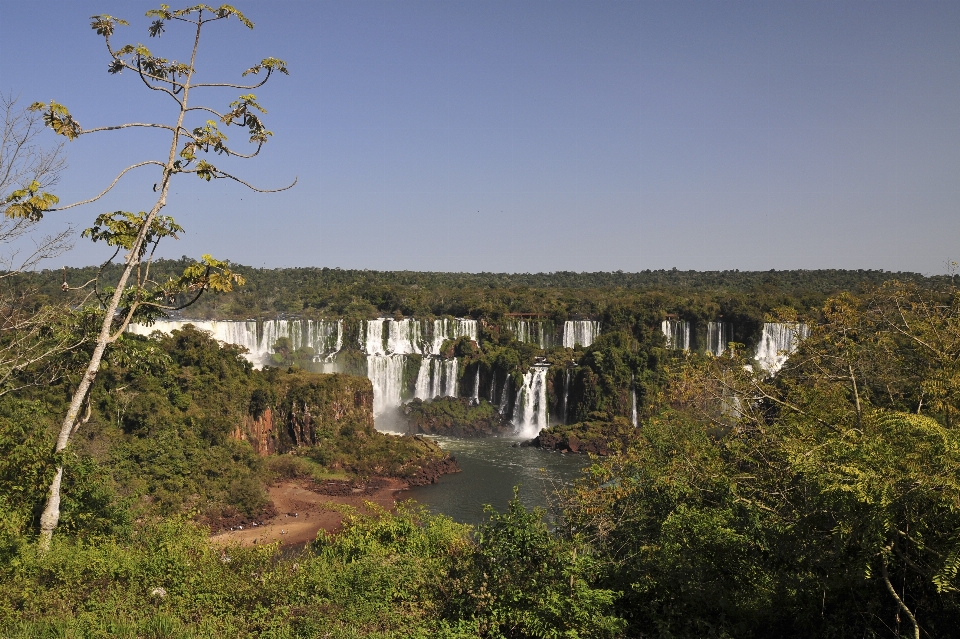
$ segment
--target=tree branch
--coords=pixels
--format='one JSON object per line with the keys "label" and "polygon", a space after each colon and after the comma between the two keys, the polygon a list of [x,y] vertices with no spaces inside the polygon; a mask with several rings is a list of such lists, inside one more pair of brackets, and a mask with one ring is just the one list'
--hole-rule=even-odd
{"label": "tree branch", "polygon": [[173,131],[173,128],[167,125],[151,123],[127,123],[127,124],[99,127],[86,130],[81,130],[80,135],[96,132],[122,129],[134,127],[155,128],[161,128]]}
{"label": "tree branch", "polygon": [[94,202],[108,193],[116,184],[120,180],[124,174],[133,169],[148,165],[156,165],[166,167],[162,162],[151,160],[129,166],[122,171],[105,190],[96,196],[90,199],[70,204],[65,206],[48,209],[48,211],[59,211]]}
{"label": "tree branch", "polygon": [[[231,179],[243,185],[256,192],[263,193],[273,193],[287,190],[294,187],[298,180],[298,176],[290,185],[276,189],[259,189],[240,179],[225,172],[218,169],[214,169],[217,174],[213,176],[215,180],[224,178]],[[179,171],[183,173],[196,173],[198,169],[186,169],[186,170]]]}
{"label": "tree branch", "polygon": [[270,77],[273,69],[267,68],[267,73],[261,82],[253,85],[240,85],[229,83],[203,83],[191,85],[191,88],[208,87],[220,87],[233,88],[245,90],[254,89],[264,85]]}
{"label": "tree branch", "polygon": [[193,106],[195,107],[190,107],[185,110],[187,112],[195,110],[200,110],[209,112],[215,115],[222,121],[223,115],[212,109],[204,106]]}

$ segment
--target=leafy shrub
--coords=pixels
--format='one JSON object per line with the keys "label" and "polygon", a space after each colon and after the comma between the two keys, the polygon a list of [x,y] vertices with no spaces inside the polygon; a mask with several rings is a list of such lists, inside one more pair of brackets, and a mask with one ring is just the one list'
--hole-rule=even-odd
{"label": "leafy shrub", "polygon": [[617,593],[592,586],[592,580],[597,576],[596,561],[577,540],[565,540],[549,531],[540,510],[527,511],[518,499],[516,492],[505,513],[492,513],[489,521],[479,527],[476,533],[476,550],[459,570],[448,614],[465,622],[482,637],[499,638],[541,637],[546,638],[573,637],[616,637],[624,625],[612,608]]}

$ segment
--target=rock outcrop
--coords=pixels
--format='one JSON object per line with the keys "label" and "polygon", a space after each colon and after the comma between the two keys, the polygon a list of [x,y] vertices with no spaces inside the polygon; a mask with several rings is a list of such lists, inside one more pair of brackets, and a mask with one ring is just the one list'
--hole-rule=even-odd
{"label": "rock outcrop", "polygon": [[604,456],[613,454],[627,446],[637,430],[622,418],[616,418],[610,422],[581,422],[576,424],[556,426],[543,430],[537,437],[522,445],[536,447],[546,450],[574,453],[589,453]]}
{"label": "rock outcrop", "polygon": [[401,412],[408,426],[408,432],[412,434],[440,435],[459,437],[484,437],[497,436],[510,433],[514,430],[514,426],[500,414],[495,407],[485,400],[481,400],[479,404],[472,404],[470,399],[446,397],[427,402],[417,399],[403,406]]}

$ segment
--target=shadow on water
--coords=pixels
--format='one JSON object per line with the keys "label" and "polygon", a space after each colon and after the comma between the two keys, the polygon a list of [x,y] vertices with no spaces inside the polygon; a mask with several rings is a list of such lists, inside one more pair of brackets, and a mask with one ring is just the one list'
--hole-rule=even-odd
{"label": "shadow on water", "polygon": [[456,457],[462,472],[441,477],[437,484],[414,488],[402,494],[427,506],[432,512],[449,516],[458,522],[476,525],[488,519],[483,510],[484,504],[489,504],[502,513],[513,495],[513,486],[520,485],[519,498],[526,508],[540,507],[548,509],[556,502],[555,495],[560,488],[571,485],[590,462],[588,456],[553,453],[529,447],[514,447],[522,440],[510,438],[465,439],[438,437],[434,439],[446,450]]}

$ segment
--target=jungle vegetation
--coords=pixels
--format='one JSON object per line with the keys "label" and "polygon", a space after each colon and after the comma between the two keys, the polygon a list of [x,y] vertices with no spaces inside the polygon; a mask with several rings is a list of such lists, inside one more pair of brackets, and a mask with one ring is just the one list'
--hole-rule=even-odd
{"label": "jungle vegetation", "polygon": [[[333,269],[258,270],[210,258],[151,262],[149,248],[181,228],[160,213],[171,177],[188,172],[207,180],[235,178],[202,159],[203,152],[231,153],[216,123],[191,129],[181,126],[193,67],[153,55],[143,45],[112,48],[108,40],[124,21],[98,14],[92,26],[107,39],[111,73],[127,70],[180,104],[168,158],[161,166],[160,196],[146,211],[101,214],[86,235],[126,254],[121,265],[33,272],[31,259],[4,265],[0,331],[0,634],[11,637],[769,637],[950,637],[960,623],[960,292],[951,278],[876,271],[565,273],[541,274],[384,273]],[[465,316],[487,321],[476,345],[462,341],[443,345],[470,372],[513,382],[538,356],[550,363],[554,399],[570,353],[555,347],[544,354],[497,328],[510,313],[529,313],[557,323],[578,317],[600,320],[605,330],[589,348],[577,349],[567,439],[616,425],[616,454],[593,459],[581,481],[560,498],[554,527],[516,501],[474,529],[411,505],[369,515],[351,514],[339,535],[322,534],[299,555],[270,544],[252,548],[213,546],[209,527],[228,518],[258,518],[270,509],[264,486],[281,477],[405,476],[439,452],[418,438],[389,437],[373,431],[367,381],[351,374],[318,375],[300,368],[310,356],[279,344],[276,367],[255,371],[237,350],[190,328],[150,340],[122,333],[123,324],[192,301],[195,318]],[[87,133],[64,106],[53,102],[34,105],[3,137],[4,167],[19,167],[0,188],[5,219],[0,241],[26,231],[59,202],[50,191],[61,167],[56,150],[11,157],[7,139],[30,140],[38,118],[68,140]],[[803,318],[813,331],[776,377],[750,368],[747,347],[763,320]],[[667,350],[657,324],[669,314],[695,323],[721,318],[734,324],[734,346],[721,356]],[[247,18],[230,5],[172,10],[161,4],[147,33],[158,37],[170,22]],[[222,125],[242,124],[258,149],[267,138],[254,97],[246,93],[218,116]],[[268,411],[279,427],[269,446],[242,435],[251,420],[266,424]],[[470,410],[451,404],[417,409],[424,418],[470,418]],[[328,397],[350,393],[353,410],[329,420]],[[623,436],[630,389],[638,393],[639,426]],[[42,241],[38,259],[59,254],[67,238]],[[283,62],[269,57],[248,72],[286,72]],[[51,485],[57,489],[56,520],[42,517]],[[93,300],[77,286],[100,278]],[[207,287],[223,289],[223,296],[194,298]],[[492,418],[492,406],[481,403],[472,413]]]}
{"label": "jungle vegetation", "polygon": [[[744,354],[664,353],[639,427],[623,442],[624,421],[617,419],[615,454],[593,459],[582,480],[555,505],[562,514],[552,529],[516,502],[474,530],[412,507],[351,518],[342,535],[321,537],[302,555],[288,556],[273,547],[216,549],[205,541],[204,521],[227,509],[250,512],[263,506],[262,483],[290,470],[226,435],[239,420],[280,389],[284,378],[310,375],[294,368],[253,371],[237,351],[190,329],[158,339],[125,337],[99,378],[86,433],[65,461],[70,472],[63,528],[48,554],[38,553],[36,511],[53,465],[51,427],[71,384],[2,396],[1,527],[0,627],[7,636],[284,636],[674,637],[949,636],[960,619],[957,596],[960,585],[960,440],[955,431],[960,398],[960,292],[953,288],[890,281],[872,289],[829,297],[818,311],[822,320],[774,378],[747,370]],[[334,440],[356,441],[355,433],[341,432],[324,439],[317,455],[296,456],[314,472],[342,472],[368,454]],[[628,354],[639,344],[624,334],[596,342],[581,357],[608,360],[617,348]],[[565,435],[604,428],[595,414]],[[343,449],[338,463],[327,454]]]}

